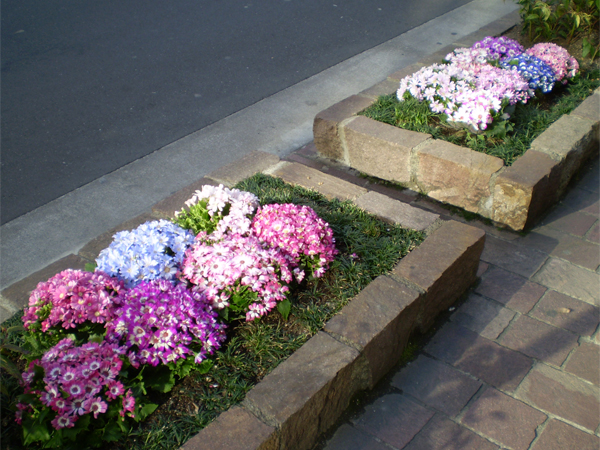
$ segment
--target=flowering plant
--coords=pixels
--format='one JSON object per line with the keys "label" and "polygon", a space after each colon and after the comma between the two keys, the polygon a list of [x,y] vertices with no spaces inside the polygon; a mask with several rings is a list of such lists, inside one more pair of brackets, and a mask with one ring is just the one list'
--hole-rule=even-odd
{"label": "flowering plant", "polygon": [[97,259],[97,270],[103,271],[124,281],[127,287],[134,286],[143,280],[149,280],[160,278],[171,280],[175,278],[178,267],[182,260],[186,249],[193,241],[193,235],[188,231],[166,220],[161,220],[144,223],[132,231],[122,231],[114,235],[113,241],[108,248],[101,251]]}
{"label": "flowering plant", "polygon": [[[126,416],[140,421],[154,409],[157,405],[147,405],[143,408],[136,402],[131,389],[127,388],[119,379],[119,374],[123,364],[122,356],[126,350],[116,344],[91,342],[77,347],[73,338],[65,338],[46,352],[42,358],[32,361],[22,376],[24,391],[17,406],[17,422],[23,425],[25,446],[36,441],[47,441],[46,446],[54,447],[61,446],[65,441],[86,440],[85,433],[79,434],[91,426],[95,431],[94,435],[109,440],[118,438],[125,428],[122,422]],[[90,415],[94,416],[94,422],[90,423]],[[53,430],[48,430],[48,424],[52,426]]]}
{"label": "flowering plant", "polygon": [[551,67],[542,60],[527,53],[523,53],[514,57],[505,59],[500,62],[500,66],[516,72],[527,81],[531,89],[539,89],[544,93],[548,93],[553,89],[556,79]]}
{"label": "flowering plant", "polygon": [[201,362],[218,348],[225,338],[224,326],[216,321],[217,315],[212,309],[204,294],[190,291],[180,284],[174,285],[166,280],[155,280],[148,282],[143,282],[122,294],[119,307],[114,310],[115,319],[106,325],[107,339],[112,342],[118,342],[129,350],[128,357],[134,367],[144,364],[155,366],[160,364],[169,365],[171,369],[177,369],[177,374],[183,376],[182,369],[188,354],[194,355],[185,367],[188,372],[190,365]]}
{"label": "flowering plant", "polygon": [[213,305],[227,321],[245,316],[246,320],[250,321],[267,313],[280,301],[284,300],[289,289],[287,285],[292,279],[292,273],[284,256],[275,249],[265,249],[256,236],[231,235],[221,241],[210,240],[206,234],[200,233],[195,244],[187,251],[179,278],[190,282],[194,285],[193,289],[206,295]]}
{"label": "flowering plant", "polygon": [[568,82],[567,78],[571,78],[575,76],[579,69],[579,65],[576,59],[569,54],[567,50],[553,43],[539,43],[527,50],[527,54],[531,55],[540,59],[546,63],[552,70],[556,81],[562,81],[563,85]]}
{"label": "flowering plant", "polygon": [[489,36],[473,44],[472,48],[479,49],[487,49],[488,59],[495,60],[499,60],[508,57],[512,57],[522,53],[525,51],[523,46],[515,40],[503,36],[495,37]]}
{"label": "flowering plant", "polygon": [[326,222],[319,218],[315,211],[309,207],[292,204],[270,204],[260,208],[254,218],[252,224],[252,231],[258,238],[272,248],[278,249],[286,259],[291,267],[298,282],[302,281],[308,268],[310,275],[317,278],[322,276],[337,253],[332,231]]}
{"label": "flowering plant", "polygon": [[29,306],[24,309],[23,321],[24,327],[27,331],[24,335],[25,344],[24,348],[29,352],[29,360],[40,356],[49,348],[55,345],[70,333],[80,341],[86,341],[93,336],[100,336],[104,334],[104,324],[112,318],[113,307],[118,300],[118,296],[124,288],[123,282],[102,272],[91,273],[79,270],[68,269],[55,275],[45,282],[40,282],[30,295]]}
{"label": "flowering plant", "polygon": [[249,231],[251,222],[248,216],[254,213],[259,204],[258,198],[254,194],[236,189],[230,189],[221,185],[217,187],[209,185],[204,185],[201,190],[197,190],[193,196],[185,202],[188,210],[183,209],[175,213],[176,221],[181,227],[193,230],[195,234],[202,232],[209,234],[213,233],[220,238],[229,233],[246,235]]}

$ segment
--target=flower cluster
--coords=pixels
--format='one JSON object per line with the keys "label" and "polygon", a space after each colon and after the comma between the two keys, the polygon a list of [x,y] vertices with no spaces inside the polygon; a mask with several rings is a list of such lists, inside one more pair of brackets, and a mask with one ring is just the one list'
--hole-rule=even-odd
{"label": "flower cluster", "polygon": [[229,235],[227,239],[217,242],[206,239],[199,235],[196,242],[188,251],[182,266],[181,278],[189,281],[194,285],[194,289],[205,294],[216,310],[227,309],[237,314],[246,312],[246,320],[252,320],[267,313],[276,305],[277,301],[284,300],[289,289],[287,285],[292,279],[292,274],[283,255],[274,249],[265,249],[260,241],[254,236]]}
{"label": "flower cluster", "polygon": [[488,59],[495,60],[499,60],[508,57],[513,57],[524,52],[525,50],[523,46],[514,40],[503,36],[495,37],[489,36],[473,44],[472,48],[479,49],[486,49],[488,54]]}
{"label": "flower cluster", "polygon": [[[72,428],[79,417],[88,414],[93,414],[95,418],[107,411],[108,404],[117,399],[121,400],[120,416],[132,415],[135,408],[135,401],[130,390],[126,391],[124,385],[116,379],[123,364],[121,357],[125,350],[116,344],[90,342],[79,347],[75,346],[72,338],[65,338],[45,353],[42,359],[31,362],[27,371],[22,374],[26,394],[33,394],[45,407],[49,408],[57,414],[51,422],[55,429]],[[17,421],[21,421],[23,413],[31,409],[31,404],[18,403]],[[36,376],[36,366],[43,368],[43,380]]]}
{"label": "flower cluster", "polygon": [[488,37],[475,43],[472,48],[460,48],[447,55],[444,64],[432,64],[401,80],[397,95],[399,102],[408,94],[420,101],[427,101],[432,112],[445,115],[448,122],[463,124],[475,132],[486,129],[497,117],[504,117],[502,113],[505,107],[519,102],[526,103],[538,88],[547,93],[553,88],[555,81],[574,76],[578,68],[577,61],[569,55],[565,49],[554,44],[539,44],[524,52],[523,47],[516,41],[503,37],[496,38]]}
{"label": "flower cluster", "polygon": [[135,367],[144,364],[152,365],[165,364],[186,358],[188,354],[195,353],[195,363],[199,363],[218,348],[224,339],[224,326],[216,321],[217,316],[203,294],[190,291],[180,284],[175,286],[167,280],[143,281],[135,287],[124,292],[120,300],[120,305],[115,311],[115,319],[107,325],[107,339],[121,343],[127,349],[130,362]]}
{"label": "flower cluster", "polygon": [[161,220],[144,223],[132,231],[122,231],[114,235],[113,241],[108,248],[101,251],[96,261],[98,270],[103,271],[124,281],[127,287],[134,286],[144,280],[151,280],[159,278],[171,280],[175,279],[179,264],[181,263],[186,250],[193,241],[194,237],[192,233],[166,220]]}
{"label": "flower cluster", "polygon": [[552,70],[556,81],[562,81],[564,85],[567,83],[567,78],[571,78],[576,75],[579,69],[579,65],[576,59],[569,54],[567,50],[553,43],[539,43],[527,50],[527,54],[538,58],[546,63]]}
{"label": "flower cluster", "polygon": [[252,232],[270,247],[277,249],[282,253],[294,271],[297,280],[301,281],[305,274],[305,269],[309,269],[312,276],[317,277],[322,276],[337,253],[332,231],[326,222],[319,218],[313,209],[307,206],[300,206],[293,204],[269,204],[259,209],[252,223]]}
{"label": "flower cluster", "polygon": [[23,319],[25,328],[30,328],[36,324],[41,324],[41,330],[45,332],[50,328],[59,325],[66,329],[74,328],[78,325],[88,321],[95,323],[105,323],[111,316],[111,311],[115,299],[123,288],[122,282],[102,272],[91,273],[78,270],[68,269],[52,277],[46,282],[40,282],[32,292],[29,301],[29,307],[25,308]]}
{"label": "flower cluster", "polygon": [[251,223],[249,216],[254,213],[259,204],[259,200],[254,194],[236,189],[230,189],[223,186],[204,185],[201,190],[197,190],[193,196],[185,202],[188,210],[183,209],[175,213],[176,219],[180,225],[193,229],[196,234],[202,231],[220,238],[230,233],[243,235],[249,232]]}
{"label": "flower cluster", "polygon": [[512,58],[506,58],[500,62],[501,67],[510,70],[515,71],[528,82],[530,89],[539,89],[544,93],[548,93],[553,89],[556,79],[550,66],[540,59],[527,53],[523,53]]}

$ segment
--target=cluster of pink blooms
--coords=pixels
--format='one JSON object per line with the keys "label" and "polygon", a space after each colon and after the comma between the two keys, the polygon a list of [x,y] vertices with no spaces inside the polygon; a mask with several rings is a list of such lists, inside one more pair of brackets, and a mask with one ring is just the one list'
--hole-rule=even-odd
{"label": "cluster of pink blooms", "polygon": [[553,43],[540,43],[535,45],[525,52],[540,59],[550,66],[554,74],[556,80],[565,84],[569,81],[567,79],[575,76],[579,69],[579,65],[576,59],[569,54],[567,50]]}
{"label": "cluster of pink blooms", "polygon": [[119,307],[114,310],[115,319],[107,324],[107,340],[120,343],[129,350],[128,355],[131,363],[135,368],[142,364],[158,365],[176,361],[181,358],[186,358],[188,354],[194,353],[196,363],[200,363],[209,354],[213,354],[225,338],[224,325],[217,322],[217,316],[203,294],[192,292],[180,284],[175,286],[167,280],[145,281],[122,294]]}
{"label": "cluster of pink blooms", "polygon": [[[201,190],[197,190],[193,196],[185,202],[186,206],[191,209],[196,207],[205,208],[216,226],[213,235],[220,238],[229,233],[246,234],[249,232],[251,223],[249,216],[254,213],[259,204],[259,199],[252,193],[235,189],[230,189],[222,185],[216,186],[208,185],[204,185]],[[183,210],[175,213],[176,217],[183,213]]]}
{"label": "cluster of pink blooms", "polygon": [[123,282],[102,272],[91,273],[79,270],[67,269],[52,277],[46,282],[40,282],[31,294],[29,301],[29,307],[25,309],[23,319],[25,328],[29,328],[41,319],[41,331],[47,331],[50,327],[61,326],[66,329],[74,328],[85,321],[89,321],[93,323],[105,323],[110,317],[111,309],[116,298],[123,289]]}
{"label": "cluster of pink blooms", "polygon": [[[520,55],[524,48],[515,41],[507,38],[487,38],[470,48],[459,48],[445,57],[446,64],[435,64],[425,67],[401,80],[396,97],[402,102],[406,93],[420,101],[427,101],[433,113],[447,115],[447,121],[465,125],[475,132],[486,129],[507,105],[513,105],[519,102],[526,103],[535,93],[531,83],[521,72],[505,66],[503,62]],[[534,56],[550,66],[557,80],[574,76],[578,69],[577,61],[569,55],[565,49],[554,44],[538,44],[526,52]],[[499,59],[502,67],[490,64],[494,60],[496,65]]]}
{"label": "cluster of pink blooms", "polygon": [[[133,417],[136,402],[130,389],[126,391],[122,383],[116,379],[122,366],[121,356],[126,350],[116,344],[91,342],[75,348],[73,339],[65,338],[45,353],[42,359],[31,362],[27,371],[23,373],[25,393],[35,395],[43,405],[57,414],[51,422],[55,429],[72,428],[79,417],[85,414],[93,414],[95,418],[107,411],[108,403],[120,398],[121,402],[120,414],[123,418],[126,414]],[[32,409],[31,405],[18,403],[17,422],[21,422],[23,413]],[[39,365],[44,371],[43,380],[36,379],[34,367]]]}
{"label": "cluster of pink blooms", "polygon": [[252,225],[253,234],[270,247],[278,249],[284,256],[293,270],[296,278],[299,282],[305,277],[305,269],[309,269],[312,276],[321,277],[325,272],[337,253],[331,228],[309,206],[300,206],[293,204],[271,204],[260,207],[254,218]]}
{"label": "cluster of pink blooms", "polygon": [[284,300],[289,289],[287,285],[292,279],[292,274],[283,255],[274,249],[266,249],[255,236],[230,235],[225,239],[215,242],[200,234],[194,245],[189,249],[184,260],[180,276],[194,285],[194,289],[205,294],[215,309],[223,309],[230,306],[231,297],[243,295],[248,289],[257,295],[257,300],[251,304],[245,318],[250,321],[265,314],[276,306],[277,301]]}

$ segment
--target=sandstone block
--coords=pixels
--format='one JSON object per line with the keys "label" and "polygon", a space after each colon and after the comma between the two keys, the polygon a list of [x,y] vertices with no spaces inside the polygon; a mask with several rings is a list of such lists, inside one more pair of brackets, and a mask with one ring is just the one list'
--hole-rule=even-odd
{"label": "sandstone block", "polygon": [[386,79],[365,90],[360,93],[361,95],[369,97],[375,100],[380,96],[392,94],[395,94],[398,88],[398,83],[392,80]]}
{"label": "sandstone block", "polygon": [[407,228],[423,231],[430,227],[439,217],[439,215],[414,207],[400,201],[392,199],[385,195],[371,191],[355,200],[355,204],[360,207],[383,220],[390,222],[395,223]]}
{"label": "sandstone block", "polygon": [[275,168],[271,173],[274,176],[280,177],[286,182],[319,192],[328,198],[336,198],[342,200],[353,200],[368,192],[366,189],[335,177],[297,163],[285,163]]}
{"label": "sandstone block", "polygon": [[529,150],[523,155],[511,166],[498,175],[496,179],[493,193],[492,220],[507,225],[513,229],[519,231],[531,226],[547,209],[558,200],[558,192],[557,187],[560,181],[560,173],[559,166],[549,155],[533,150]]}
{"label": "sandstone block", "polygon": [[393,81],[397,83],[396,89],[400,88],[399,87],[398,82],[407,76],[411,75],[427,65],[423,63],[417,62],[395,72],[388,76],[388,80]]}
{"label": "sandstone block", "polygon": [[414,327],[413,323],[418,309],[419,293],[404,286],[385,276],[380,276],[370,284],[325,325],[325,331],[340,340],[357,349],[366,357],[369,367],[369,385],[371,389],[398,361]]}
{"label": "sandstone block", "polygon": [[332,426],[348,405],[351,398],[358,390],[365,388],[364,376],[359,363],[359,353],[354,349],[342,344],[323,332],[319,332],[284,362],[268,375],[248,393],[243,403],[245,407],[264,422],[280,431],[280,448],[303,450],[312,448],[318,436]]}
{"label": "sandstone block", "polygon": [[343,126],[343,141],[347,150],[347,162],[349,166],[367,174],[391,181],[408,184],[411,180],[411,169],[410,165],[411,153],[413,148],[431,138],[428,134],[413,132],[388,125],[363,116],[359,116]]}
{"label": "sandstone block", "polygon": [[251,176],[264,171],[273,166],[279,162],[279,156],[270,153],[259,151],[255,151],[237,160],[210,173],[205,177],[230,187]]}
{"label": "sandstone block", "polygon": [[410,284],[416,285],[425,292],[417,321],[420,329],[425,332],[433,322],[438,313],[452,305],[467,289],[475,281],[480,257],[483,250],[485,239],[485,234],[482,230],[454,221],[450,221],[445,223],[428,237],[421,245],[402,259],[392,272],[393,276],[406,280]]}
{"label": "sandstone block", "polygon": [[356,114],[371,105],[374,99],[362,96],[355,95],[333,105],[317,114],[314,120],[313,127],[314,142],[319,153],[325,157],[337,160],[343,158],[343,151],[338,131],[338,124],[342,121]]}
{"label": "sandstone block", "polygon": [[235,406],[220,415],[220,416],[183,445],[180,450],[279,450],[278,439],[275,428],[265,424],[243,408]]}
{"label": "sandstone block", "polygon": [[481,153],[440,140],[432,140],[417,150],[418,156],[418,167],[416,171],[416,182],[419,188],[430,197],[465,209],[472,212],[477,212],[485,215],[490,206],[486,204],[491,194],[490,187],[491,177],[505,165],[501,159]]}

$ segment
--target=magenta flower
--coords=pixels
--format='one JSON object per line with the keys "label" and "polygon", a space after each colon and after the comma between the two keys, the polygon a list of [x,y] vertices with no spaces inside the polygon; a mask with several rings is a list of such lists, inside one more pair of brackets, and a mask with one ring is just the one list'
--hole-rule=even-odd
{"label": "magenta flower", "polygon": [[572,78],[578,73],[579,65],[576,59],[570,55],[566,49],[553,43],[540,43],[535,45],[526,51],[527,54],[534,56],[545,62],[553,71],[556,81],[562,81],[563,85],[568,82],[567,78]]}

